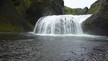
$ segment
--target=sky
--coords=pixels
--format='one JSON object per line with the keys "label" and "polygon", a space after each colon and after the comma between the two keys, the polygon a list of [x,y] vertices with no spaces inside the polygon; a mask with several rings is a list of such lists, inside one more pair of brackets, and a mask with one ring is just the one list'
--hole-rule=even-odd
{"label": "sky", "polygon": [[82,8],[86,7],[90,8],[91,4],[92,4],[96,1],[98,0],[64,0],[64,5],[68,7],[75,8]]}

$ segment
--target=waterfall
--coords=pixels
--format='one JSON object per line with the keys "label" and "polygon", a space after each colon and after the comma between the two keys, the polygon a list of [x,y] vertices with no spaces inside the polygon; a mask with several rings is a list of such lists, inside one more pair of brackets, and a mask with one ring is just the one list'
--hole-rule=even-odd
{"label": "waterfall", "polygon": [[92,15],[51,15],[53,16],[48,16],[42,17],[38,20],[35,26],[34,31],[35,34],[41,34],[48,35],[46,34],[51,35],[56,35],[54,34],[58,35],[56,34],[61,35],[71,34],[74,35],[79,35],[83,34],[82,28],[81,27],[81,23],[86,19]]}

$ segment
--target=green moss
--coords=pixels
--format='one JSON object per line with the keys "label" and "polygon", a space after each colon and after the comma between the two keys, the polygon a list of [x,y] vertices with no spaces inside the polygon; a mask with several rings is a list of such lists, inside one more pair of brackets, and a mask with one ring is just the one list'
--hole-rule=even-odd
{"label": "green moss", "polygon": [[83,14],[83,9],[79,8],[77,8],[73,10],[73,14],[79,15]]}
{"label": "green moss", "polygon": [[61,11],[62,13],[62,9],[64,5],[61,4],[63,4],[63,0],[6,0],[8,1],[2,0],[4,1],[3,6],[4,7],[0,7],[1,8],[0,19],[0,31],[24,31],[29,30],[29,26],[32,30],[33,28],[33,26],[39,17],[40,18],[42,16],[47,15],[62,14]]}
{"label": "green moss", "polygon": [[23,15],[23,10],[21,5],[17,6],[16,7],[17,12],[21,15]]}
{"label": "green moss", "polygon": [[77,15],[86,14],[88,10],[88,8],[86,6],[84,9],[80,8],[73,8],[75,9],[71,8],[65,6],[64,9],[64,14],[70,14]]}
{"label": "green moss", "polygon": [[64,14],[73,14],[73,12],[72,8],[66,7],[65,5],[64,10]]}
{"label": "green moss", "polygon": [[101,8],[102,4],[104,0],[99,0],[97,1],[91,5],[91,6],[88,12],[90,14],[95,14],[99,12]]}
{"label": "green moss", "polygon": [[31,1],[29,0],[24,0],[26,6],[28,9],[31,5]]}
{"label": "green moss", "polygon": [[11,31],[11,32],[18,31],[24,31],[23,27],[19,25],[14,26],[11,24],[4,24],[0,25],[0,32],[4,32]]}
{"label": "green moss", "polygon": [[1,20],[0,25],[0,30],[1,32],[8,31],[24,31],[24,29],[22,25],[20,25],[19,21],[14,17],[1,17],[0,15],[0,22]]}

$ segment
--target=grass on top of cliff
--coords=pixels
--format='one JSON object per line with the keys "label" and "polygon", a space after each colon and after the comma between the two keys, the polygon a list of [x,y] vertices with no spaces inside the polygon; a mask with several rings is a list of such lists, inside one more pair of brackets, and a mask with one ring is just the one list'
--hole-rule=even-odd
{"label": "grass on top of cliff", "polygon": [[86,6],[84,9],[80,8],[74,8],[66,7],[65,5],[64,10],[64,14],[69,14],[78,15],[87,14],[88,8]]}

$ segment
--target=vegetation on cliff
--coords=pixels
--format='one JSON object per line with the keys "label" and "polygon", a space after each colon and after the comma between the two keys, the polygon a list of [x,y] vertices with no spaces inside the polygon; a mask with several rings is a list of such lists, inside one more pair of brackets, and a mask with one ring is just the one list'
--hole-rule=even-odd
{"label": "vegetation on cliff", "polygon": [[30,3],[32,3],[30,7],[27,9],[26,14],[27,15],[26,18],[29,19],[32,24],[36,24],[35,23],[40,17],[48,15],[59,15],[63,14],[63,10],[64,4],[63,0],[34,0]]}
{"label": "vegetation on cliff", "polygon": [[88,8],[86,6],[84,9],[80,8],[70,8],[65,6],[64,9],[64,14],[69,14],[78,15],[87,14],[88,10]]}
{"label": "vegetation on cliff", "polygon": [[10,0],[8,0],[4,1],[6,0],[1,0],[0,2],[2,2],[0,5],[0,30],[1,32],[8,31],[26,31],[31,30],[31,24],[23,17],[19,14],[15,6],[16,4],[17,6],[18,4],[19,3],[15,3],[15,5],[14,5],[12,1]]}
{"label": "vegetation on cliff", "polygon": [[85,21],[83,23],[83,27],[82,25],[84,32],[91,34],[102,35],[107,35],[108,37],[108,0],[103,0],[103,2],[99,11],[99,12],[93,15]]}
{"label": "vegetation on cliff", "polygon": [[102,4],[104,0],[97,0],[97,1],[93,3],[88,11],[89,14],[94,14],[98,13],[101,8]]}
{"label": "vegetation on cliff", "polygon": [[33,28],[37,20],[41,17],[47,15],[62,14],[63,12],[64,3],[63,0],[0,0],[0,32],[3,31],[1,32],[10,31],[16,31],[14,32],[18,31],[16,32],[23,31],[28,31],[33,30]]}
{"label": "vegetation on cliff", "polygon": [[101,8],[102,4],[104,0],[98,0],[92,4],[90,8],[85,7],[84,9],[80,8],[70,8],[65,6],[64,9],[64,14],[71,14],[75,15],[88,14],[94,14],[98,13]]}

